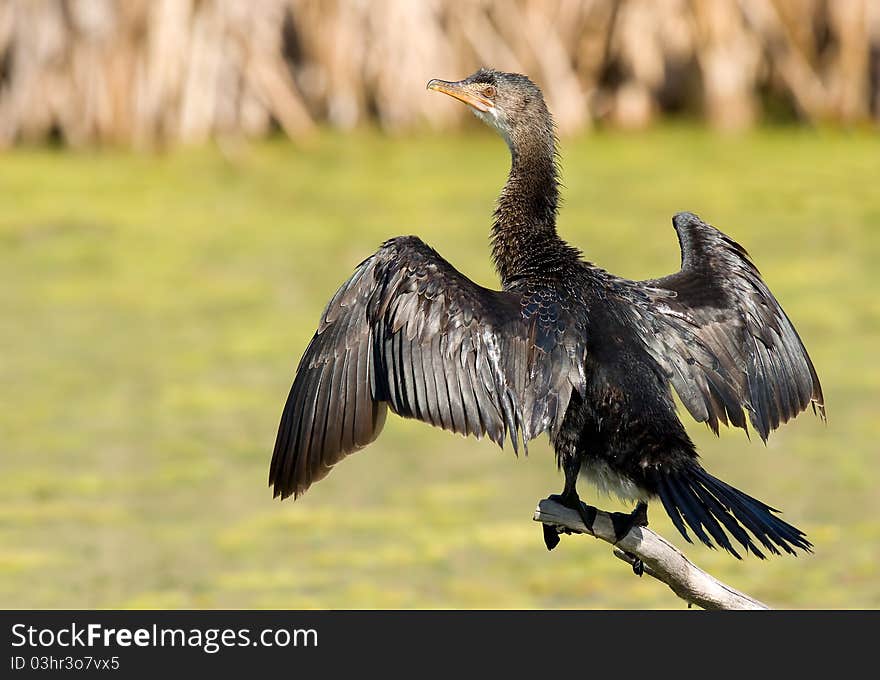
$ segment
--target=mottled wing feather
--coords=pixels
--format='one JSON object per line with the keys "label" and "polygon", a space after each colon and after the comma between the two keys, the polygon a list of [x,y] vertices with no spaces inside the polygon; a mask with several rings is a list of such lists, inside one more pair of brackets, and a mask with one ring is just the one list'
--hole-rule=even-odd
{"label": "mottled wing feather", "polygon": [[486,436],[501,446],[509,438],[515,449],[548,429],[560,426],[572,389],[583,390],[584,349],[561,330],[574,324],[553,311],[550,299],[527,307],[521,294],[486,289],[470,281],[416,237],[402,237],[386,242],[376,254],[364,261],[331,300],[300,363],[280,423],[269,476],[276,496],[298,495],[327,474],[337,461],[373,441],[379,434],[387,410],[465,435]]}
{"label": "mottled wing feather", "polygon": [[665,278],[640,282],[636,303],[630,307],[646,347],[664,371],[690,413],[698,421],[707,423],[717,434],[719,422],[747,429],[744,410],[761,438],[766,440],[770,432],[811,405],[824,417],[824,402],[819,380],[809,355],[791,322],[762,279],[743,247],[691,213],[679,213],[672,219],[682,248],[682,270]]}

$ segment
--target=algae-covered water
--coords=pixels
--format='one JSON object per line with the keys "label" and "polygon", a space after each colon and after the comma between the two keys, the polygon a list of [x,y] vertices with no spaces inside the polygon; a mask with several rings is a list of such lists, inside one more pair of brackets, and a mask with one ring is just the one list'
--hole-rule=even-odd
{"label": "algae-covered water", "polygon": [[[162,607],[235,608],[623,608],[684,606],[671,592],[612,557],[609,545],[583,537],[567,537],[549,554],[531,517],[537,500],[561,489],[562,479],[546,441],[535,442],[527,458],[391,416],[378,442],[347,459],[296,503],[273,501],[266,479],[277,422],[297,362],[332,291],[387,237],[415,232],[465,273],[485,285],[494,285],[487,240],[491,209],[509,163],[504,143],[489,134],[397,138],[322,133],[303,146],[275,142],[157,154],[20,150],[0,155],[0,606],[14,608]],[[731,430],[717,439],[703,426],[687,420],[709,471],[784,511],[785,519],[804,529],[816,546],[814,556],[742,560],[684,542],[657,505],[650,523],[716,576],[774,606],[800,608],[875,608],[880,606],[880,443],[880,140],[876,133],[772,129],[730,139],[679,126],[640,134],[604,133],[562,142],[564,193],[559,232],[599,265],[631,278],[655,277],[678,269],[679,248],[669,218],[678,210],[693,210],[746,246],[810,349],[826,393],[828,425],[806,413],[774,434],[767,445]],[[582,496],[610,510],[622,507],[584,487]]]}

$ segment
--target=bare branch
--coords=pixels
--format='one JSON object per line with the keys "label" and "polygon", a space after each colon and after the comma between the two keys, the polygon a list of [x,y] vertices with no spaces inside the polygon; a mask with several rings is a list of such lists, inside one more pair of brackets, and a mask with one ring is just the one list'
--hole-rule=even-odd
{"label": "bare branch", "polygon": [[744,594],[721,582],[689,561],[686,556],[660,535],[645,527],[633,527],[621,540],[617,542],[610,514],[599,509],[592,527],[588,528],[575,510],[566,507],[551,499],[543,499],[535,510],[534,520],[567,532],[588,534],[614,545],[616,556],[632,565],[638,559],[642,561],[645,573],[664,583],[677,595],[689,603],[705,609],[771,609],[767,605]]}

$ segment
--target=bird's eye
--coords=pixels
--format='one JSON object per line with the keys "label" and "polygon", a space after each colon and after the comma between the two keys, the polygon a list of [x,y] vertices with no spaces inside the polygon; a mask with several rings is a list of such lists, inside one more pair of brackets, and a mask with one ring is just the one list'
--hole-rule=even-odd
{"label": "bird's eye", "polygon": [[496,89],[493,85],[489,85],[484,87],[482,91],[483,96],[487,98],[494,98],[496,94]]}

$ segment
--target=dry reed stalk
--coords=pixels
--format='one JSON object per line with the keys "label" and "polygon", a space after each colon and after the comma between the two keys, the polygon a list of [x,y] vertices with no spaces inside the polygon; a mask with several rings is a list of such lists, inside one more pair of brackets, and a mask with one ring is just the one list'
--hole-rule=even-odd
{"label": "dry reed stalk", "polygon": [[383,0],[0,0],[0,147],[58,136],[70,145],[119,144],[141,147],[218,138],[262,136],[277,128],[295,139],[311,133],[317,121],[345,129],[373,120],[391,132],[427,124],[443,128],[464,119],[462,109],[423,95],[423,84],[431,77],[457,78],[483,65],[529,73],[544,89],[562,134],[580,131],[599,121],[629,127],[647,126],[662,113],[699,110],[710,124],[723,130],[746,128],[760,119],[762,104],[770,99],[806,121],[880,121],[880,3],[868,0],[472,0],[462,2]]}

